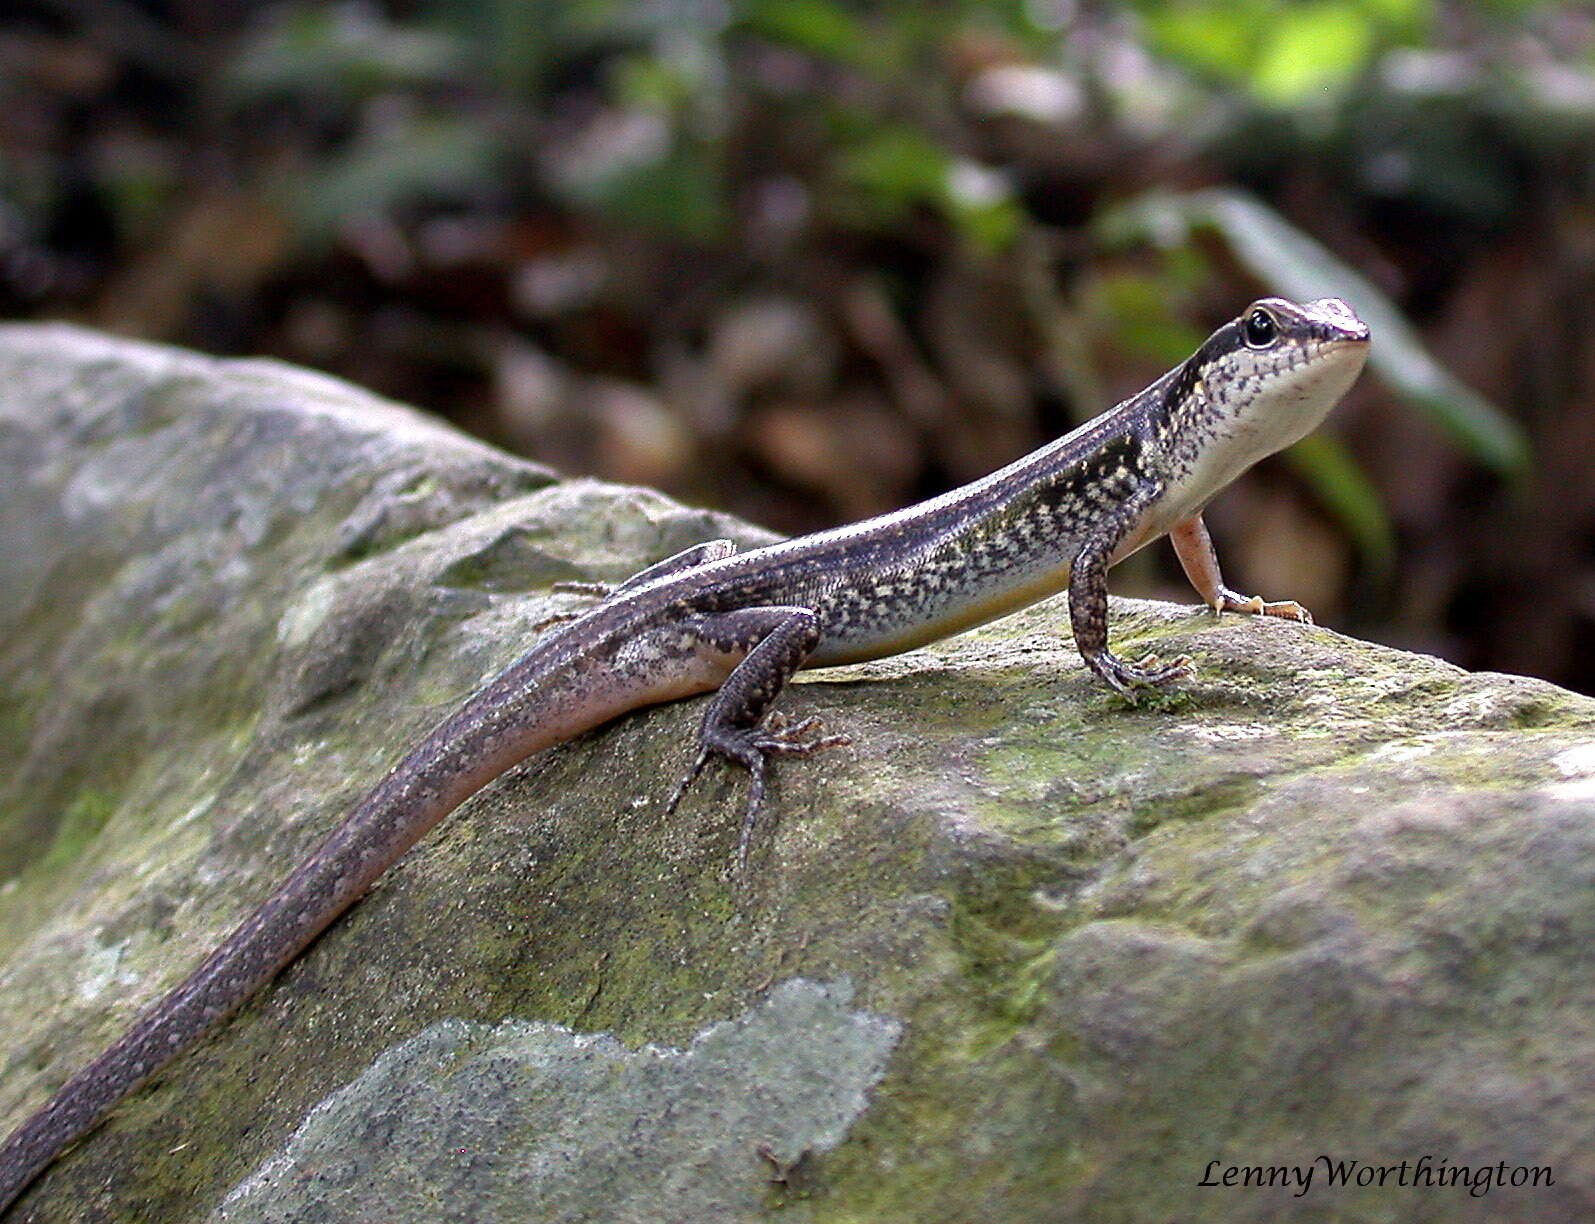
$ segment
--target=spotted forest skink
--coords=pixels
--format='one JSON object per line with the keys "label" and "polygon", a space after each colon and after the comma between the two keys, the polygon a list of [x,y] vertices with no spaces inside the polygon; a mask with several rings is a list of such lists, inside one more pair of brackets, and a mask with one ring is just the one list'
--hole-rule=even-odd
{"label": "spotted forest skink", "polygon": [[666,806],[672,812],[695,777],[717,755],[746,766],[752,778],[738,843],[738,863],[746,858],[769,755],[803,755],[847,741],[817,734],[816,719],[788,723],[770,708],[795,671],[886,656],[949,636],[1066,589],[1073,637],[1088,668],[1122,694],[1187,676],[1190,659],[1123,661],[1108,650],[1106,572],[1113,563],[1168,533],[1189,580],[1212,609],[1311,620],[1298,604],[1243,597],[1225,586],[1201,514],[1208,501],[1248,467],[1313,430],[1358,376],[1368,353],[1369,331],[1346,304],[1333,298],[1300,305],[1269,297],[1219,329],[1184,363],[1093,421],[981,480],[893,514],[742,553],[726,540],[709,541],[658,563],[605,594],[599,606],[550,632],[409,751],[309,858],[184,981],[141,1015],[123,1037],[69,1080],[0,1147],[0,1212],[127,1093],[241,1005],[299,954],[385,870],[460,803],[520,760],[634,709],[714,690],[701,724],[696,760]]}

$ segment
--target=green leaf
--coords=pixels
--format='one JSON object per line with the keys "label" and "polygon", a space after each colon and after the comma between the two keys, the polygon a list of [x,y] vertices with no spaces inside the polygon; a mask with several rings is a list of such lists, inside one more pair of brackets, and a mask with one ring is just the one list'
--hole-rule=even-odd
{"label": "green leaf", "polygon": [[1162,56],[1200,75],[1247,88],[1259,101],[1276,106],[1295,106],[1326,90],[1343,86],[1367,65],[1379,41],[1419,39],[1433,16],[1434,0],[1313,0],[1307,3],[1273,0],[1141,0],[1135,5],[1149,46]]}
{"label": "green leaf", "polygon": [[598,205],[603,211],[654,231],[709,243],[722,235],[725,222],[724,186],[712,148],[687,140],[678,140],[660,159],[633,168],[609,182]]}
{"label": "green leaf", "polygon": [[1156,193],[1112,211],[1101,220],[1101,233],[1107,242],[1138,235],[1168,246],[1182,241],[1191,226],[1210,226],[1222,233],[1238,260],[1261,281],[1284,296],[1303,301],[1331,295],[1346,299],[1369,326],[1374,337],[1368,364],[1401,398],[1428,413],[1472,457],[1506,475],[1524,473],[1531,459],[1527,440],[1514,422],[1482,396],[1459,381],[1435,360],[1399,309],[1369,281],[1255,197],[1230,189],[1217,188],[1183,195]]}
{"label": "green leaf", "polygon": [[428,199],[456,199],[493,180],[495,148],[490,135],[472,125],[451,120],[423,119],[397,131],[363,136],[323,165],[316,176],[295,182],[291,189],[294,209],[303,231],[312,238],[323,237],[349,218],[384,212]]}
{"label": "green leaf", "polygon": [[1283,106],[1301,102],[1311,95],[1345,83],[1359,72],[1369,56],[1373,40],[1369,17],[1347,2],[1294,6],[1281,10],[1272,21],[1251,76],[1252,91],[1263,101]]}
{"label": "green leaf", "polygon": [[868,65],[878,58],[879,47],[876,39],[850,11],[831,0],[754,0],[743,15],[742,23],[755,33],[817,55],[856,65]]}
{"label": "green leaf", "polygon": [[1252,65],[1256,49],[1256,32],[1263,23],[1261,15],[1246,5],[1178,4],[1152,6],[1143,15],[1143,22],[1153,47],[1169,58],[1190,68],[1232,81],[1245,79]]}
{"label": "green leaf", "polygon": [[950,160],[946,165],[941,191],[942,206],[964,240],[974,250],[988,254],[995,254],[1009,249],[1018,238],[1024,219],[1023,207],[1014,196],[1010,183],[1003,175],[970,161]]}
{"label": "green leaf", "polygon": [[1409,37],[1416,36],[1429,26],[1434,16],[1434,0],[1361,0],[1361,7],[1386,28]]}
{"label": "green leaf", "polygon": [[1370,568],[1379,572],[1389,571],[1394,559],[1395,547],[1393,532],[1380,495],[1343,444],[1329,433],[1316,433],[1304,439],[1285,451],[1285,457],[1356,544]]}
{"label": "green leaf", "polygon": [[837,168],[853,188],[870,196],[883,211],[894,214],[915,203],[942,201],[950,167],[950,156],[922,132],[906,125],[889,125],[869,134],[839,155]]}
{"label": "green leaf", "polygon": [[1115,340],[1125,351],[1167,364],[1180,362],[1202,342],[1203,335],[1176,314],[1172,306],[1168,278],[1131,272],[1105,274],[1092,288],[1090,305],[1093,313],[1102,315]]}

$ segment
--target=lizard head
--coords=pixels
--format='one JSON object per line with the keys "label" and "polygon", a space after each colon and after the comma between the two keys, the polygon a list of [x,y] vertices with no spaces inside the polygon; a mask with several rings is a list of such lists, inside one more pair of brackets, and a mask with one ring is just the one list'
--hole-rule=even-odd
{"label": "lizard head", "polygon": [[1302,304],[1272,297],[1258,300],[1207,339],[1187,365],[1187,374],[1228,423],[1228,432],[1251,443],[1260,456],[1293,443],[1315,428],[1356,379],[1367,359],[1370,331],[1344,301],[1332,297]]}

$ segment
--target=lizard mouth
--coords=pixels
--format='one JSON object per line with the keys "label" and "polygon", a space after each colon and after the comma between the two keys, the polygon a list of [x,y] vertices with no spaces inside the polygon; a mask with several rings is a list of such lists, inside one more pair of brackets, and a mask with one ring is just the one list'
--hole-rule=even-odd
{"label": "lizard mouth", "polygon": [[1361,349],[1369,345],[1371,341],[1370,331],[1366,324],[1360,324],[1354,333],[1327,336],[1321,341],[1326,347],[1334,349],[1344,349],[1348,348]]}
{"label": "lizard mouth", "polygon": [[1337,395],[1343,392],[1361,371],[1371,349],[1365,326],[1361,336],[1340,336],[1321,341],[1310,350],[1305,365],[1318,368],[1322,376],[1345,381],[1346,385]]}

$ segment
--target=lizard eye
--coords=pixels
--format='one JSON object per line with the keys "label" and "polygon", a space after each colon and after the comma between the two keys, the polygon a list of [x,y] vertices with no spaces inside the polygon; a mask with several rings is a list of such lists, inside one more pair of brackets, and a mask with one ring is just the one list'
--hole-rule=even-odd
{"label": "lizard eye", "polygon": [[1278,336],[1278,327],[1274,316],[1266,309],[1258,307],[1250,311],[1244,319],[1242,328],[1245,341],[1251,348],[1264,348],[1271,344]]}

